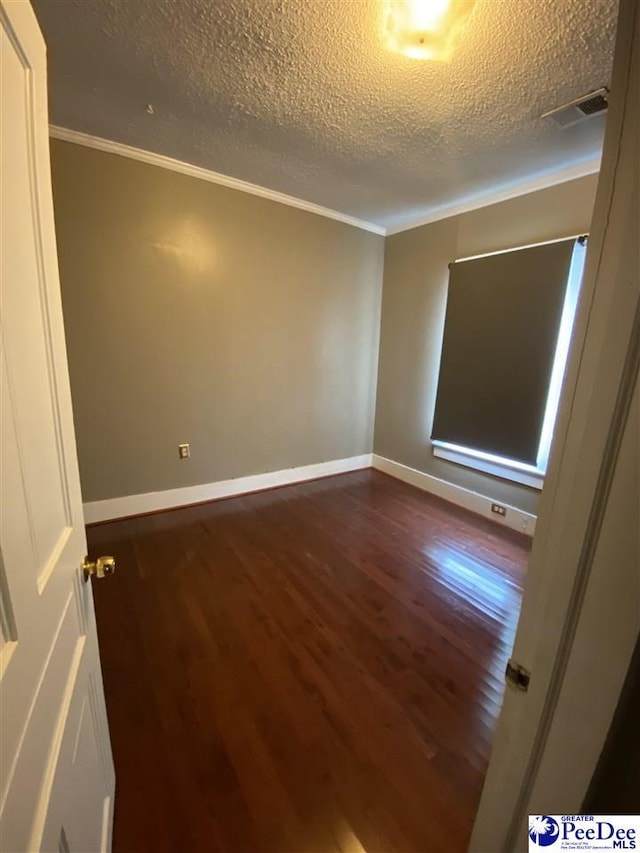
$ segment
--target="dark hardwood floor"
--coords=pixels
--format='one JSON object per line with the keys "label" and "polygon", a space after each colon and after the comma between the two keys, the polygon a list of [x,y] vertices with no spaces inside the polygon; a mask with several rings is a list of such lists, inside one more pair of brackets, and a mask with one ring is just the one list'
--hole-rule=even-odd
{"label": "dark hardwood floor", "polygon": [[93,583],[100,645],[117,781],[113,850],[188,853],[192,851],[323,853],[464,851],[467,845],[488,760],[492,735],[504,688],[503,671],[513,641],[529,547],[526,539],[374,471],[363,471],[262,493],[90,528],[90,554],[115,554],[118,564],[116,576]]}

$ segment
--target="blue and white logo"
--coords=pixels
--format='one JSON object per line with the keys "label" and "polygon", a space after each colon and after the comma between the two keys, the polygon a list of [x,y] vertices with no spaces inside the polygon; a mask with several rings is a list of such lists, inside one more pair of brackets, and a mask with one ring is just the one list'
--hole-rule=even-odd
{"label": "blue and white logo", "polygon": [[640,853],[640,815],[530,815],[528,825],[528,853],[541,853],[541,848],[550,848],[549,853],[561,853],[561,851],[579,851],[583,853],[590,851],[634,851]]}
{"label": "blue and white logo", "polygon": [[535,815],[529,817],[529,836],[532,842],[541,847],[546,847],[555,843],[559,837],[559,827],[557,822],[553,817],[544,815]]}

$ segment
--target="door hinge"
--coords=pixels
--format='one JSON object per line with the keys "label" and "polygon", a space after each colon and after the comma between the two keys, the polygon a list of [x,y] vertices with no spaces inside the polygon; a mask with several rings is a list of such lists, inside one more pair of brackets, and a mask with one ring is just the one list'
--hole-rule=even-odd
{"label": "door hinge", "polygon": [[514,688],[527,692],[529,685],[531,676],[530,672],[521,665],[516,662],[509,660],[506,666],[505,675],[507,683]]}

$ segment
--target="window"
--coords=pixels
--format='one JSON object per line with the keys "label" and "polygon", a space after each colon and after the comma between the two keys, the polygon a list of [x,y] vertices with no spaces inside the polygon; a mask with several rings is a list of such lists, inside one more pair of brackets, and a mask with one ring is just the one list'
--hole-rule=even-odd
{"label": "window", "polygon": [[442,353],[432,434],[433,455],[541,489],[546,470],[579,294],[586,251],[586,238],[568,239],[457,261],[451,265]]}

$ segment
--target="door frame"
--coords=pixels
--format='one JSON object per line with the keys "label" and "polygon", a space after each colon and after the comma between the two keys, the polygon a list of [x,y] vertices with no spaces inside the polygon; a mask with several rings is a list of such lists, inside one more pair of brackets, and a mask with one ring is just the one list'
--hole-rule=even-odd
{"label": "door frame", "polygon": [[[513,657],[532,673],[529,693],[507,690],[470,846],[471,851],[514,850],[522,841],[522,830],[555,715],[564,712],[559,703],[591,573],[640,362],[640,291],[637,272],[618,264],[619,249],[633,238],[625,215],[638,216],[632,205],[633,187],[620,166],[632,162],[634,138],[637,144],[637,107],[634,103],[632,62],[638,63],[640,12],[636,0],[621,0],[619,13],[611,97],[586,270],[549,469],[543,492]],[[573,787],[586,792],[592,773],[585,773]],[[613,690],[605,698],[613,716],[619,693]],[[573,803],[574,814],[580,811],[581,801]],[[568,749],[563,761],[572,761]],[[610,655],[624,650],[611,648]]]}

